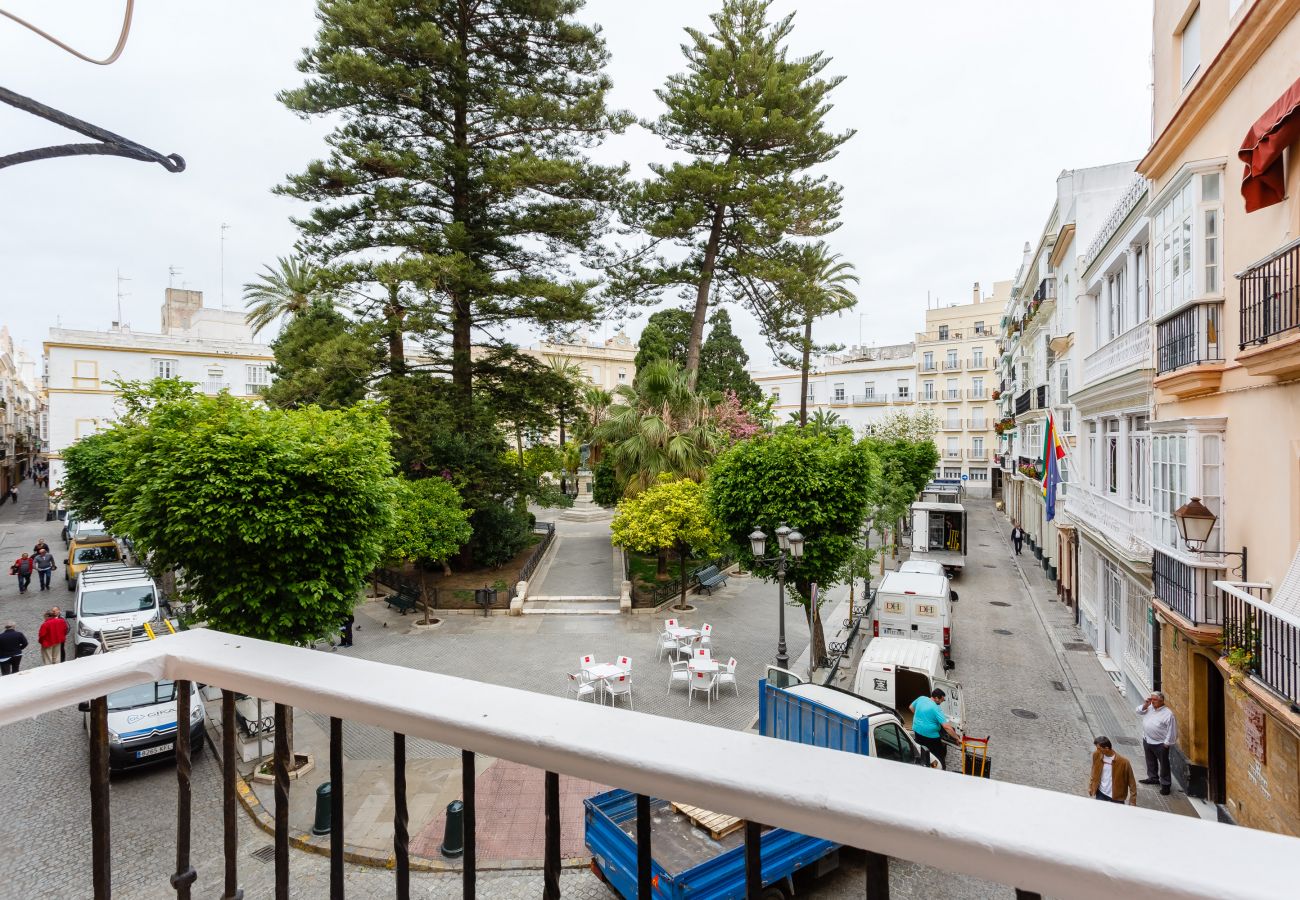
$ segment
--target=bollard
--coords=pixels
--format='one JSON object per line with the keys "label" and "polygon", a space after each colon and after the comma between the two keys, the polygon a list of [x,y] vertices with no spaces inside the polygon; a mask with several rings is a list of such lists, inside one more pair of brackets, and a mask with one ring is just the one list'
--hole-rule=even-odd
{"label": "bollard", "polygon": [[330,782],[325,782],[316,789],[316,806],[314,823],[311,829],[312,834],[319,836],[329,834],[331,830],[332,808],[332,787]]}
{"label": "bollard", "polygon": [[443,843],[440,850],[443,856],[450,858],[458,858],[463,854],[464,848],[463,830],[464,806],[463,801],[457,800],[448,804],[446,811],[446,820]]}

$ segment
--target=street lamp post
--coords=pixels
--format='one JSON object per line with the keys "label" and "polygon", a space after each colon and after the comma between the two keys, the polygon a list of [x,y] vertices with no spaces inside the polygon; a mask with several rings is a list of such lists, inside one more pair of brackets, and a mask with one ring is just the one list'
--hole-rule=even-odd
{"label": "street lamp post", "polygon": [[1210,536],[1217,521],[1217,516],[1203,504],[1200,497],[1192,497],[1189,501],[1177,509],[1173,514],[1176,526],[1187,550],[1198,555],[1229,556],[1239,557],[1241,561],[1239,572],[1243,581],[1248,580],[1247,571],[1247,548],[1243,546],[1242,551],[1209,551],[1202,549]]}
{"label": "street lamp post", "polygon": [[749,537],[753,554],[757,562],[775,563],[778,580],[779,626],[776,665],[783,669],[788,669],[789,664],[785,632],[785,581],[788,562],[792,559],[796,561],[802,558],[804,547],[804,538],[801,533],[782,523],[776,530],[778,541],[778,553],[771,557],[764,556],[766,548],[767,536],[761,529],[756,529]]}

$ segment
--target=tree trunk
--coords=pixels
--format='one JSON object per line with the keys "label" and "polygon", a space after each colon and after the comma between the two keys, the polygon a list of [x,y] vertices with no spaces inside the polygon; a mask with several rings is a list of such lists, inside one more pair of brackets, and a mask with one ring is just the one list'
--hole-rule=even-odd
{"label": "tree trunk", "polygon": [[388,340],[389,374],[401,377],[405,376],[406,370],[404,351],[404,322],[406,310],[400,301],[400,283],[387,284],[389,299],[384,308],[385,326]]}
{"label": "tree trunk", "polygon": [[807,406],[811,348],[812,318],[808,317],[805,321],[805,327],[802,351],[801,374],[800,419],[800,428],[807,425]]}
{"label": "tree trunk", "polygon": [[810,634],[810,673],[815,669],[822,659],[827,656],[827,650],[826,643],[822,628],[822,621],[818,610],[812,602],[812,583],[799,580],[796,584],[800,596],[805,602],[805,615]]}
{"label": "tree trunk", "polygon": [[719,204],[715,209],[701,269],[687,350],[686,370],[690,387],[694,389],[697,380],[703,332],[708,310],[708,301],[715,269],[726,210],[725,204]]}
{"label": "tree trunk", "polygon": [[560,466],[560,487],[561,493],[567,494],[567,474],[566,463],[564,454],[566,445],[565,434],[565,426],[564,407],[561,403],[558,412],[559,440],[561,465]]}
{"label": "tree trunk", "polygon": [[656,581],[664,581],[668,580],[668,573],[667,569],[668,561],[668,554],[666,549],[660,548],[657,552],[657,558]]}
{"label": "tree trunk", "polygon": [[430,619],[430,608],[428,587],[427,580],[423,572],[418,572],[420,578],[421,590],[421,598],[424,609],[424,620],[422,624],[427,625],[431,624]]}
{"label": "tree trunk", "polygon": [[[470,86],[468,59],[471,53],[469,41],[470,0],[458,0],[456,15],[456,41],[458,52],[452,63],[454,91],[453,107],[452,196],[452,220],[469,234],[472,229],[470,218],[470,195],[468,113]],[[463,413],[468,416],[472,399],[472,334],[473,314],[472,303],[463,286],[449,291],[452,310],[452,382],[464,405]],[[473,256],[473,249],[468,238],[463,244],[452,248]]]}
{"label": "tree trunk", "polygon": [[678,548],[679,562],[680,598],[678,609],[683,611],[687,609],[687,604],[686,597],[687,593],[686,570],[686,550],[683,546]]}

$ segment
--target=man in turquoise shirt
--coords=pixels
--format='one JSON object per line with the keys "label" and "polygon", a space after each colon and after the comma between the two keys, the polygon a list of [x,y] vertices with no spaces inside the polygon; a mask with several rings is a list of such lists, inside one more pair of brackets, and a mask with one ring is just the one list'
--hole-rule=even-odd
{"label": "man in turquoise shirt", "polygon": [[955,741],[960,741],[959,737],[940,705],[946,697],[945,691],[936,687],[929,697],[919,697],[913,701],[910,707],[914,714],[913,723],[914,736],[918,744],[926,748],[946,767],[947,746],[942,739],[942,732],[946,731]]}

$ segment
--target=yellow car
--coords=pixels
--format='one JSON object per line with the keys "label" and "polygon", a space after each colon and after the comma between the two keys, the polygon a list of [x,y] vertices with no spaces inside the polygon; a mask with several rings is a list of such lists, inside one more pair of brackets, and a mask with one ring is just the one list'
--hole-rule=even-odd
{"label": "yellow car", "polygon": [[76,589],[78,575],[90,565],[98,563],[121,562],[121,556],[119,546],[114,538],[104,533],[92,533],[81,535],[73,539],[69,546],[67,561],[64,570],[68,590],[72,591]]}

